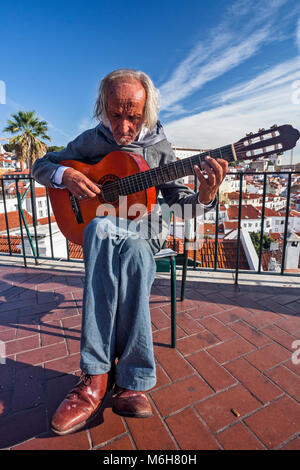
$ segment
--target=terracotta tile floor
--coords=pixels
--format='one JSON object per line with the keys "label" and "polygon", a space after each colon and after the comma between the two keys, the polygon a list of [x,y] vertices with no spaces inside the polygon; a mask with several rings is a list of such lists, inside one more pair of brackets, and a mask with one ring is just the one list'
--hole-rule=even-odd
{"label": "terracotta tile floor", "polygon": [[247,449],[300,449],[300,302],[300,287],[288,285],[288,280],[267,285],[243,282],[237,290],[231,281],[226,283],[216,279],[189,277],[186,290],[186,301],[177,303],[177,349],[170,349],[170,314],[169,281],[165,278],[156,278],[152,289],[151,306],[154,346],[157,363],[157,385],[149,393],[155,416],[147,419],[124,419],[111,412],[111,396],[107,397],[104,411],[87,428],[69,436],[59,437],[49,431],[49,419],[67,391],[76,382],[79,371],[81,315],[83,271],[1,265],[0,270],[0,390],[0,449],[142,449],[146,450]]}

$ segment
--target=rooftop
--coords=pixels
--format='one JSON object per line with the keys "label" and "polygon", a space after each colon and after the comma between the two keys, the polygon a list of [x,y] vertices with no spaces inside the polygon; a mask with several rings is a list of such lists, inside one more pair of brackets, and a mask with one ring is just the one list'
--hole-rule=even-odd
{"label": "rooftop", "polygon": [[[242,199],[258,199],[262,198],[262,194],[252,193],[248,193],[242,192]],[[226,194],[227,198],[231,200],[239,200],[239,191],[235,191],[227,193]]]}
{"label": "rooftop", "polygon": [[[86,428],[68,436],[56,436],[49,429],[49,421],[54,411],[76,380],[79,373],[81,314],[84,272],[82,264],[44,260],[36,268],[32,262],[26,269],[14,258],[2,256],[0,270],[0,338],[6,349],[6,364],[0,363],[0,449],[89,449],[110,450],[141,449],[149,450],[230,449],[300,449],[300,365],[295,359],[295,341],[300,339],[300,296],[299,277],[239,274],[239,287],[233,285],[232,273],[189,271],[186,289],[186,300],[177,302],[177,349],[170,348],[170,294],[168,274],[157,274],[151,293],[150,303],[155,355],[157,363],[157,385],[148,393],[154,409],[154,417],[145,419],[122,418],[111,412],[111,396],[107,397],[104,411]],[[181,273],[178,269],[178,295],[180,286]]]}
{"label": "rooftop", "polygon": [[[261,214],[259,210],[251,204],[246,204],[248,205],[242,205],[241,208],[241,219],[246,219],[244,218],[253,219],[259,219],[261,218]],[[230,206],[227,210],[227,212],[229,220],[236,219],[238,219],[239,210],[239,206]]]}
{"label": "rooftop", "polygon": [[[20,220],[19,211],[17,210],[13,211],[7,212],[7,220],[9,228],[11,229],[15,228],[20,227]],[[0,217],[0,231],[6,231],[7,226],[6,225],[6,221],[5,214],[1,212]],[[33,219],[30,213],[24,209],[23,210],[24,216],[27,224],[29,225],[33,223]]]}

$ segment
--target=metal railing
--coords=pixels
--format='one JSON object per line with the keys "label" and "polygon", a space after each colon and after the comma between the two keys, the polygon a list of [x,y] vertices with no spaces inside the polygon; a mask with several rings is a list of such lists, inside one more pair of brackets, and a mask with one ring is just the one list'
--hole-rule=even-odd
{"label": "metal railing", "polygon": [[[36,209],[35,180],[29,175],[22,174],[18,175],[10,175],[0,178],[1,182],[0,191],[0,204],[3,203],[4,212],[0,208],[0,216],[4,213],[5,225],[5,230],[0,231],[0,238],[6,234],[7,244],[7,251],[0,246],[0,256],[8,255],[19,258],[23,258],[24,266],[27,267],[27,259],[34,259],[36,266],[39,261],[49,259],[59,261],[77,261],[82,263],[84,259],[74,259],[70,257],[70,249],[68,240],[65,238],[66,258],[59,256],[55,256],[54,251],[52,230],[51,221],[51,206],[49,197],[48,188],[45,187],[47,212],[47,224],[49,232],[50,250],[52,255],[48,256],[43,256],[40,254],[39,239]],[[7,199],[13,199],[15,196],[17,203],[17,207],[19,222],[18,226],[10,227],[9,220],[9,213],[13,211],[7,211]],[[31,221],[26,220],[26,215],[24,211],[23,203],[28,195],[30,195]],[[11,232],[19,232],[20,244],[22,249],[12,248],[12,238],[15,237]],[[28,254],[25,245],[25,237],[24,232],[25,232],[32,254]],[[6,181],[10,183],[10,192],[8,195],[5,185]],[[25,182],[25,188],[20,188],[20,182]],[[33,229],[33,236],[30,229]],[[15,186],[12,188],[12,183]]]}
{"label": "metal railing", "polygon": [[[230,172],[228,175],[236,176],[239,180],[239,191],[238,207],[236,257],[235,269],[221,269],[217,267],[218,246],[219,238],[218,225],[219,227],[219,203],[216,207],[215,212],[216,215],[215,220],[214,259],[214,268],[201,267],[197,266],[196,257],[196,253],[194,253],[194,257],[192,265],[192,269],[196,270],[213,271],[233,272],[235,275],[235,283],[238,284],[238,277],[240,272],[258,274],[287,275],[300,276],[300,269],[298,274],[294,272],[290,273],[285,271],[285,260],[287,243],[289,216],[290,211],[292,178],[300,175],[300,171],[279,171],[273,172],[251,171],[245,171],[241,172]],[[284,208],[285,214],[281,261],[280,266],[280,271],[276,272],[272,271],[262,271],[262,265],[263,245],[264,225],[266,218],[265,214],[266,204],[267,177],[277,176],[280,177],[280,175],[286,175],[288,179],[286,190],[286,204]],[[241,237],[242,205],[244,191],[243,190],[243,181],[246,176],[258,177],[263,176],[262,208],[261,213],[260,241],[258,257],[258,270],[244,270],[239,268],[240,260]],[[196,177],[195,179],[195,192],[198,187]]]}
{"label": "metal railing", "polygon": [[[300,171],[286,172],[254,172],[246,171],[244,172],[230,172],[229,175],[234,175],[239,181],[239,190],[236,251],[236,262],[235,269],[224,269],[218,267],[219,234],[218,230],[220,214],[219,205],[216,206],[215,213],[214,264],[214,268],[198,267],[196,259],[196,253],[194,253],[194,258],[189,267],[196,270],[230,271],[235,273],[235,281],[237,284],[239,273],[242,272],[261,274],[273,274],[290,275],[285,270],[285,262],[290,206],[292,178],[300,175]],[[75,258],[70,255],[70,243],[66,240],[66,257],[56,256],[53,244],[53,238],[51,222],[51,208],[47,187],[46,190],[47,222],[49,234],[50,246],[50,256],[42,256],[40,252],[36,208],[35,185],[33,178],[28,175],[5,176],[1,178],[0,192],[0,203],[1,211],[4,215],[5,227],[0,234],[2,241],[7,239],[7,247],[2,251],[3,247],[0,247],[0,255],[8,255],[18,257],[23,257],[24,266],[27,267],[27,259],[33,259],[36,264],[41,260],[47,259],[83,262],[82,258]],[[267,178],[274,175],[277,176],[284,175],[288,175],[288,180],[286,190],[286,200],[281,265],[280,272],[263,271],[262,266],[263,244],[264,225],[265,221]],[[258,256],[259,260],[257,270],[244,270],[240,268],[241,235],[242,207],[243,195],[243,181],[246,176],[259,177],[263,177],[263,185],[260,236],[260,243]],[[14,189],[19,221],[18,227],[11,228],[9,222],[9,211],[7,211],[7,181],[14,184]],[[27,195],[30,195],[31,205],[31,216],[32,220],[28,221],[24,212],[23,204]],[[12,231],[19,231],[20,243],[19,253],[12,245]],[[25,239],[26,237],[30,246],[31,254],[29,254],[25,247]],[[21,188],[21,183],[26,183],[25,187]],[[197,181],[195,181],[195,188],[197,188]],[[291,273],[294,275],[300,275],[296,273]]]}

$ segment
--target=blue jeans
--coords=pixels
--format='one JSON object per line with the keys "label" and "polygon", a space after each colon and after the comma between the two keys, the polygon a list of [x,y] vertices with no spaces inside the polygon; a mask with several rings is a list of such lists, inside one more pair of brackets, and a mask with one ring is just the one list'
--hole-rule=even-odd
{"label": "blue jeans", "polygon": [[[93,375],[108,373],[117,357],[116,376],[116,384],[127,389],[136,390],[148,390],[156,384],[156,376],[149,305],[151,287],[155,277],[156,266],[151,248],[146,240],[132,235],[128,227],[129,222],[108,216],[94,218],[85,229],[83,249],[85,265],[85,284],[84,288],[81,343],[81,368],[85,373]],[[121,220],[124,227],[118,228],[118,222]]]}

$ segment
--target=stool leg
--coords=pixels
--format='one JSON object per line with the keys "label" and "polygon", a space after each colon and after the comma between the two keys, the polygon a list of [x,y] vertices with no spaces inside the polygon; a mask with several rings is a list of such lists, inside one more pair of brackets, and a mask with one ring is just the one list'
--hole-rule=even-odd
{"label": "stool leg", "polygon": [[183,267],[182,274],[181,293],[181,301],[183,301],[185,297],[185,293],[186,277],[187,273],[188,255],[188,247],[186,248],[187,243],[188,245],[188,241],[189,240],[185,239],[184,244],[184,252]]}
{"label": "stool leg", "polygon": [[171,334],[172,332],[171,344],[172,348],[176,348],[176,264],[175,257],[171,256],[170,258],[171,276]]}

